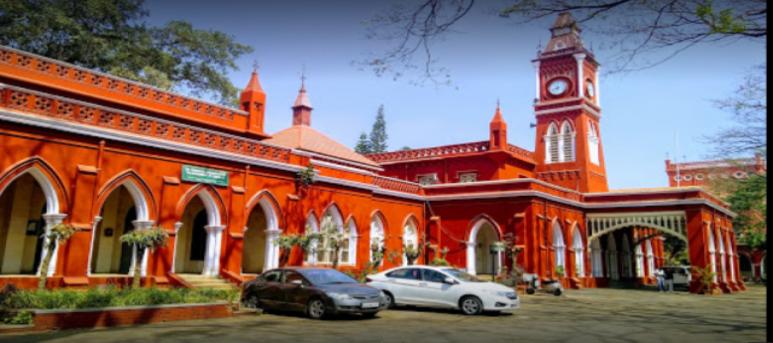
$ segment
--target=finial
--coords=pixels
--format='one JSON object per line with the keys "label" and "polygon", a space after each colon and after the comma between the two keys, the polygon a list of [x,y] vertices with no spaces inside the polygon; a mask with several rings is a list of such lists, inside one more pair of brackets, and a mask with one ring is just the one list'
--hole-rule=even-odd
{"label": "finial", "polygon": [[258,63],[257,59],[254,59],[253,62],[253,73],[257,73],[257,72],[260,67],[259,63]]}
{"label": "finial", "polygon": [[501,98],[497,97],[496,108],[498,111],[500,108],[500,99]]}
{"label": "finial", "polygon": [[306,80],[305,71],[305,63],[302,67],[301,78],[301,87],[300,91],[306,92],[305,91],[305,78]]}

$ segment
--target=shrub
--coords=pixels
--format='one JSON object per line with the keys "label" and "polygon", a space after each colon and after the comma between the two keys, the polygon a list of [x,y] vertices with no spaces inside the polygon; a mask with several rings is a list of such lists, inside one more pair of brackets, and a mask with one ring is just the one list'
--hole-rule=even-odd
{"label": "shrub", "polygon": [[19,311],[12,315],[7,317],[3,318],[2,322],[6,324],[17,325],[25,325],[32,324],[33,319],[33,315],[31,311]]}

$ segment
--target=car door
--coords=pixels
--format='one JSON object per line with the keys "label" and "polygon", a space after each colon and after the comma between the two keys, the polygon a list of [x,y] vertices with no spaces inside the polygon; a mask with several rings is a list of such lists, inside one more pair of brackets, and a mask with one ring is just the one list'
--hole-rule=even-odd
{"label": "car door", "polygon": [[259,277],[263,280],[260,287],[256,292],[256,294],[260,303],[273,307],[280,307],[283,300],[281,289],[280,290],[282,275],[282,270],[270,270]]}
{"label": "car door", "polygon": [[457,293],[458,285],[452,285],[444,282],[448,276],[440,272],[430,269],[422,269],[422,282],[420,283],[419,294],[422,299],[429,305],[435,307],[447,307],[456,308],[457,306],[458,297]]}
{"label": "car door", "polygon": [[394,297],[394,301],[399,304],[424,304],[421,300],[419,293],[420,293],[421,271],[419,268],[400,268],[386,274],[389,286],[389,289],[392,293]]}
{"label": "car door", "polygon": [[292,270],[287,270],[284,274],[281,287],[283,298],[283,306],[289,309],[296,310],[304,310],[312,292],[309,288],[310,284],[300,273]]}

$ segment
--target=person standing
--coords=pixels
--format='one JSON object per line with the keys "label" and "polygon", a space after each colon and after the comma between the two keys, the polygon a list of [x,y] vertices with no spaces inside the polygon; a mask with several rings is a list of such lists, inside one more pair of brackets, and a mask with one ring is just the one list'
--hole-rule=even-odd
{"label": "person standing", "polygon": [[669,268],[668,268],[664,270],[665,277],[664,275],[665,285],[666,286],[668,292],[673,292],[673,280],[674,282],[673,273],[673,269]]}
{"label": "person standing", "polygon": [[657,281],[658,292],[662,292],[665,291],[664,279],[665,275],[663,269],[659,268],[655,271],[656,282]]}

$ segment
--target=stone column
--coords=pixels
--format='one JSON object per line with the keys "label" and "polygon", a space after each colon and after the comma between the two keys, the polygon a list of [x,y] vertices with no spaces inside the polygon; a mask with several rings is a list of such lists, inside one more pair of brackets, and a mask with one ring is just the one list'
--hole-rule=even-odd
{"label": "stone column", "polygon": [[467,247],[466,256],[467,272],[473,275],[476,275],[475,247],[476,243],[473,241],[470,241],[466,242]]}
{"label": "stone column", "polygon": [[174,227],[174,236],[175,236],[174,240],[173,255],[172,254],[171,268],[170,272],[173,273],[177,272],[175,267],[176,265],[177,254],[179,242],[178,243],[179,232],[183,225],[184,225],[183,222],[175,222]]}
{"label": "stone column", "polygon": [[265,271],[269,269],[276,268],[278,267],[279,257],[279,248],[274,241],[278,238],[282,231],[279,229],[267,229],[265,231],[266,243],[264,255],[264,259],[263,270]]}
{"label": "stone column", "polygon": [[[147,220],[136,220],[132,222],[135,230],[145,230],[153,226],[155,222]],[[144,277],[147,275],[148,255],[147,248],[143,253],[141,264],[141,276]],[[130,270],[130,275],[134,276],[133,275],[134,267],[137,262],[135,257],[137,248],[135,245],[132,249],[132,258]]]}
{"label": "stone column", "polygon": [[[47,273],[48,277],[54,275],[58,258],[58,242],[49,242],[48,235],[50,232],[51,228],[61,223],[67,216],[66,214],[56,213],[52,214],[46,214],[42,215],[43,219],[44,219],[46,224],[45,229],[45,233],[43,245],[44,247],[50,244],[55,244],[56,246],[53,252],[53,255],[51,259]],[[41,262],[43,258],[46,249],[42,249],[41,254]],[[39,269],[36,275],[40,275],[41,271]]]}
{"label": "stone column", "polygon": [[582,53],[578,53],[573,55],[577,62],[577,69],[578,67],[577,76],[577,81],[578,97],[582,98],[584,95],[584,73],[583,62],[587,54]]}
{"label": "stone column", "polygon": [[204,227],[207,232],[204,266],[202,274],[210,276],[217,276],[219,273],[220,252],[222,233],[225,227],[221,225],[209,225]]}

